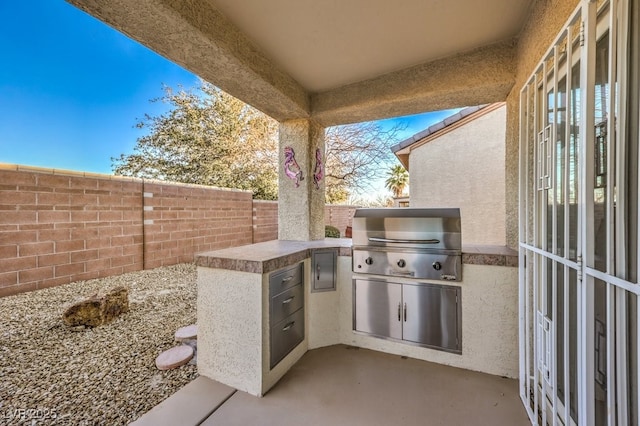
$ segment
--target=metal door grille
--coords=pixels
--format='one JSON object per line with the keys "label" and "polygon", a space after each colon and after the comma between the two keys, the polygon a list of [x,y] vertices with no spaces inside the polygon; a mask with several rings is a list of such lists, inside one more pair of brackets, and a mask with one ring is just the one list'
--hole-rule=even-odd
{"label": "metal door grille", "polygon": [[638,184],[637,180],[638,150],[631,148],[640,142],[637,130],[631,132],[627,123],[640,122],[638,111],[638,94],[630,89],[638,86],[638,55],[633,53],[640,43],[632,12],[640,8],[639,0],[585,1],[579,4],[521,91],[520,106],[520,378],[521,397],[533,424],[638,425],[640,373],[638,367],[640,316],[637,311],[640,288],[637,281],[640,246],[638,235]]}

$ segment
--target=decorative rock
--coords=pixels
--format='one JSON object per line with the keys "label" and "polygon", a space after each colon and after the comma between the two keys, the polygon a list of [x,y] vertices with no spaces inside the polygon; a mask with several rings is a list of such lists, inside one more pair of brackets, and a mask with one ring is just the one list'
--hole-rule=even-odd
{"label": "decorative rock", "polygon": [[175,333],[175,341],[181,342],[186,340],[197,339],[197,327],[196,323],[191,325],[179,328]]}
{"label": "decorative rock", "polygon": [[168,370],[173,369],[188,363],[193,356],[194,350],[191,346],[185,345],[181,345],[172,348],[161,353],[156,359],[156,367],[160,370]]}
{"label": "decorative rock", "polygon": [[128,290],[124,287],[116,287],[104,296],[105,301],[103,315],[103,323],[107,323],[118,317],[121,313],[129,312]]}
{"label": "decorative rock", "polygon": [[103,301],[96,296],[92,296],[85,300],[75,303],[65,310],[62,318],[65,325],[74,327],[82,325],[87,326],[97,326],[102,324],[102,309]]}
{"label": "decorative rock", "polygon": [[86,326],[95,327],[110,322],[119,315],[129,310],[128,299],[128,290],[124,287],[118,287],[101,297],[96,294],[84,300],[75,303],[66,309],[62,316],[64,324],[71,327],[80,326]]}

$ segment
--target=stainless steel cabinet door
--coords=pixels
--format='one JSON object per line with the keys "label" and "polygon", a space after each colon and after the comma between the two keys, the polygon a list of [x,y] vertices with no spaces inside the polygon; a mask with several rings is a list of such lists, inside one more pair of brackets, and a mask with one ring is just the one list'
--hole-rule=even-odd
{"label": "stainless steel cabinet door", "polygon": [[457,299],[458,290],[453,287],[449,287],[423,284],[419,285],[403,284],[403,339],[409,341],[453,351],[460,351],[458,304]]}
{"label": "stainless steel cabinet door", "polygon": [[355,306],[354,325],[355,330],[368,333],[379,336],[402,339],[402,284],[388,283],[383,281],[367,280],[355,280],[354,289]]}
{"label": "stainless steel cabinet door", "polygon": [[332,291],[336,289],[337,250],[333,249],[324,249],[322,250],[314,250],[312,256],[312,292],[328,291]]}

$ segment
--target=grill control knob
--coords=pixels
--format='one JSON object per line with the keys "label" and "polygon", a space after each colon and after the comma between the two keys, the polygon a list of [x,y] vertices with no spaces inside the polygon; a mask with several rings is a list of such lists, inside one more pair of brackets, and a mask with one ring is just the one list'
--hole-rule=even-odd
{"label": "grill control knob", "polygon": [[406,261],[404,259],[400,259],[399,261],[398,259],[397,266],[401,268],[402,268],[406,266]]}
{"label": "grill control knob", "polygon": [[372,265],[373,261],[373,258],[372,257],[368,257],[365,259],[365,263],[368,265]]}
{"label": "grill control knob", "polygon": [[434,262],[432,265],[434,269],[439,271],[440,269],[441,271],[442,266],[440,262]]}

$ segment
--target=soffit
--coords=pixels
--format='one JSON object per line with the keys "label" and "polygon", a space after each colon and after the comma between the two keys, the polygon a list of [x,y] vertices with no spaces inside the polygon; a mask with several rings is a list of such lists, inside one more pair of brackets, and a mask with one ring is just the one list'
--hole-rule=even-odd
{"label": "soffit", "polygon": [[515,83],[517,38],[535,0],[329,0],[66,0],[71,3],[279,121],[310,118],[325,127],[438,110],[504,101]]}
{"label": "soffit", "polygon": [[402,0],[398,1],[380,0],[209,0],[211,4],[251,40],[275,66],[293,78],[308,92],[317,93],[381,76],[382,75],[512,38],[519,33],[531,5],[531,0]]}

